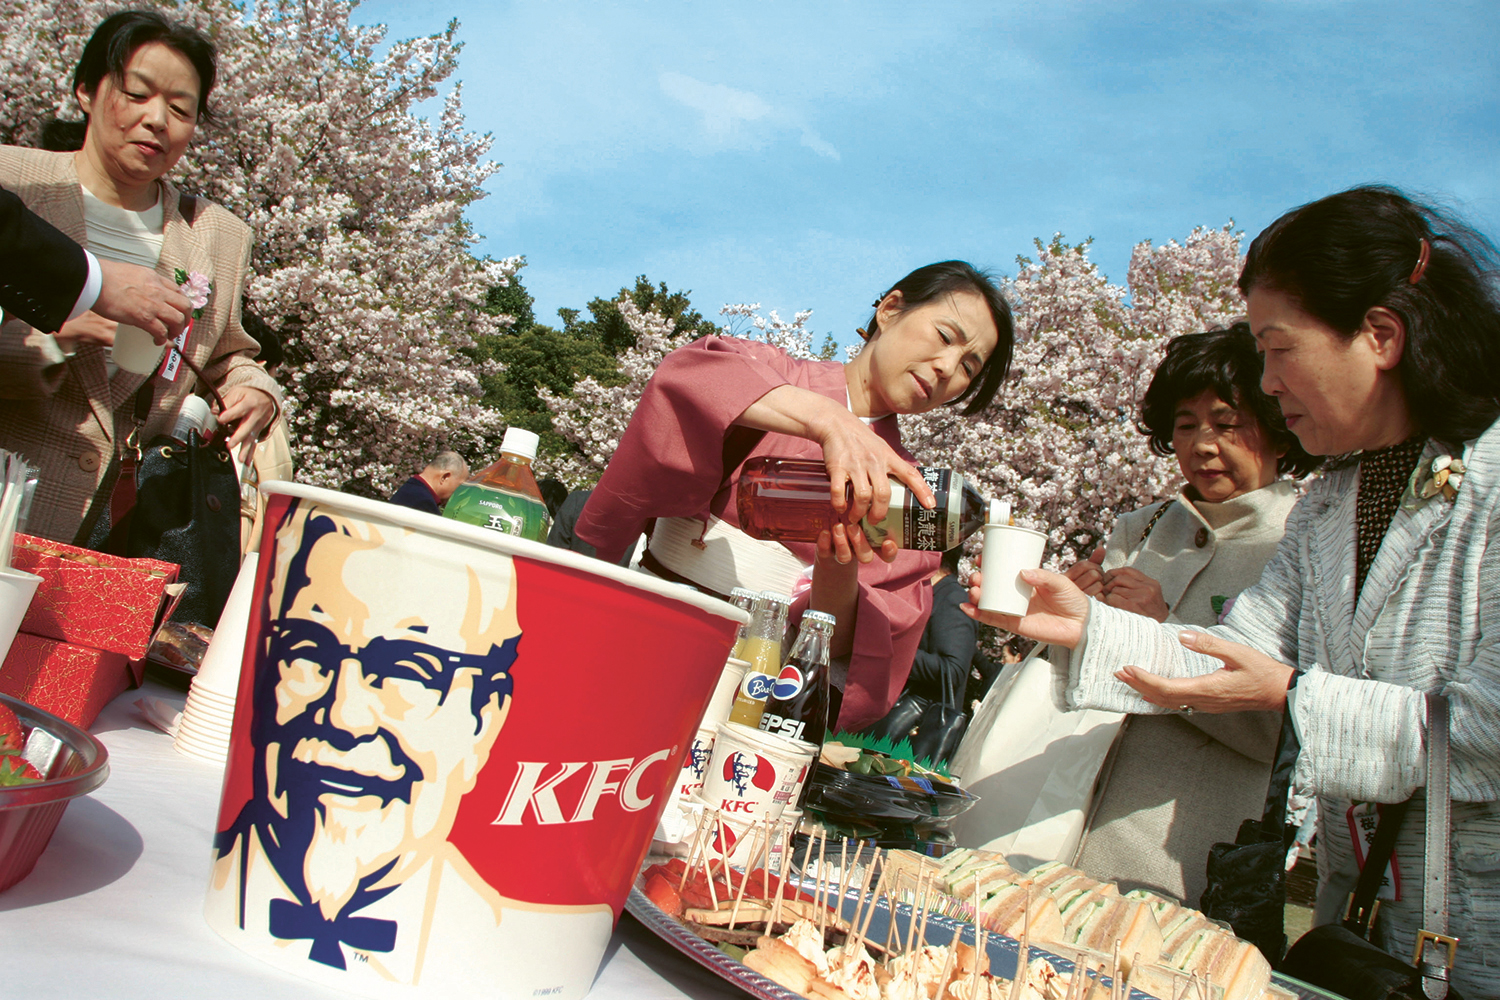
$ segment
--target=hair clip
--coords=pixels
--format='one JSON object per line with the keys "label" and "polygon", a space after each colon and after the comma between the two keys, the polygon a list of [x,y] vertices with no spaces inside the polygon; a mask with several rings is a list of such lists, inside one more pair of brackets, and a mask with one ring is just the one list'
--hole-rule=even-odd
{"label": "hair clip", "polygon": [[863,328],[857,328],[856,331],[862,340],[868,341],[870,334]]}
{"label": "hair clip", "polygon": [[1423,237],[1420,241],[1419,258],[1409,278],[1409,283],[1414,285],[1418,283],[1424,274],[1430,259],[1430,242]]}

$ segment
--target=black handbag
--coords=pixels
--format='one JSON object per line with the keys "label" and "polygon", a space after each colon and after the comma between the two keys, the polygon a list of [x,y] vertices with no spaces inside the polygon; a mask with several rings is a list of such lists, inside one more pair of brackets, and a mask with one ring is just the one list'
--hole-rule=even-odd
{"label": "black handbag", "polygon": [[187,442],[159,434],[142,450],[138,445],[138,432],[151,408],[154,387],[149,379],[135,395],[135,427],[114,462],[76,544],[126,557],[148,557],[180,565],[179,580],[188,585],[171,619],[216,627],[240,564],[240,490],[231,455],[223,443],[227,430],[206,444],[192,431]]}
{"label": "black handbag", "polygon": [[1285,822],[1288,789],[1300,746],[1289,718],[1284,714],[1273,769],[1261,818],[1242,821],[1234,843],[1217,843],[1211,847],[1206,868],[1206,886],[1198,905],[1209,918],[1229,923],[1237,936],[1254,943],[1273,965],[1286,949],[1284,922],[1286,895],[1285,860],[1294,832]]}
{"label": "black handbag", "polygon": [[1459,941],[1447,934],[1447,903],[1451,805],[1448,776],[1449,762],[1447,702],[1441,695],[1428,694],[1428,789],[1423,888],[1423,919],[1411,965],[1392,955],[1367,940],[1378,913],[1377,891],[1395,846],[1398,832],[1411,800],[1383,809],[1366,859],[1343,922],[1314,928],[1291,946],[1278,970],[1284,974],[1335,992],[1351,1000],[1387,1000],[1394,997],[1415,1000],[1463,1000],[1449,981]]}

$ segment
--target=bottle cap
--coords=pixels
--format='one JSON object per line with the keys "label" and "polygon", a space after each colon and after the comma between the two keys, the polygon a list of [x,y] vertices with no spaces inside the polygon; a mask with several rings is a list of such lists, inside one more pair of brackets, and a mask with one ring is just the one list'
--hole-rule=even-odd
{"label": "bottle cap", "polygon": [[505,431],[501,445],[501,451],[519,456],[533,461],[537,454],[539,435],[523,428],[512,426]]}
{"label": "bottle cap", "polygon": [[773,591],[767,590],[759,593],[759,598],[765,601],[779,604],[789,606],[793,599],[788,595]]}
{"label": "bottle cap", "polygon": [[171,437],[179,441],[188,442],[190,432],[196,431],[200,439],[205,438],[208,428],[215,423],[208,403],[202,396],[189,395],[184,401],[176,419]]}
{"label": "bottle cap", "polygon": [[802,616],[801,621],[804,626],[810,623],[824,625],[830,629],[834,627],[836,623],[835,616],[829,613],[820,611],[808,610]]}

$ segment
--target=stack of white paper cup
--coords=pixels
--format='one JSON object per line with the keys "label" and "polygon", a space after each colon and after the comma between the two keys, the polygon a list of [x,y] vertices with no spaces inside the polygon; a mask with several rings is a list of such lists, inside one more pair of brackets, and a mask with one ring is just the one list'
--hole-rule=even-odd
{"label": "stack of white paper cup", "polygon": [[31,573],[3,566],[0,570],[0,661],[6,655],[41,581],[41,577]]}
{"label": "stack of white paper cup", "polygon": [[797,794],[820,750],[810,743],[760,731],[737,723],[727,722],[720,725],[700,796],[708,806],[730,817],[750,820],[777,819]]}
{"label": "stack of white paper cup", "polygon": [[698,793],[703,787],[704,779],[710,763],[718,726],[714,724],[700,726],[685,758],[678,780],[676,793],[679,798],[685,799]]}
{"label": "stack of white paper cup", "polygon": [[726,662],[701,723],[702,726],[716,725],[728,721],[735,695],[750,664],[745,660],[729,657]]}
{"label": "stack of white paper cup", "polygon": [[174,745],[180,753],[222,765],[227,759],[258,561],[257,553],[250,553],[243,561],[199,670],[193,680],[184,710],[179,721]]}

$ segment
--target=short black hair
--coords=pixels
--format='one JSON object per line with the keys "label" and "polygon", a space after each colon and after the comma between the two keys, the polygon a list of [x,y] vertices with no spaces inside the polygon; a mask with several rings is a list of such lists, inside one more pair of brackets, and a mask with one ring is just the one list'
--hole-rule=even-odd
{"label": "short black hair", "polygon": [[[894,291],[902,293],[903,308],[909,308],[954,292],[971,291],[980,294],[985,300],[997,329],[998,337],[996,347],[964,392],[945,406],[968,401],[962,412],[966,417],[984,409],[993,399],[1008,370],[1014,347],[1014,323],[1011,307],[989,273],[976,268],[964,261],[953,260],[926,265],[909,273],[877,299],[877,304]],[[878,328],[877,314],[873,314],[867,326],[867,336],[874,336]]]}
{"label": "short black hair", "polygon": [[242,305],[241,320],[243,330],[261,346],[256,360],[264,364],[269,372],[285,362],[285,352],[278,334],[275,329],[262,319],[259,315]]}
{"label": "short black hair", "polygon": [[199,78],[200,88],[197,119],[200,123],[211,120],[209,97],[216,81],[216,51],[212,42],[198,30],[184,23],[171,20],[155,10],[133,9],[119,12],[108,17],[97,27],[84,48],[73,77],[73,92],[81,88],[94,95],[105,76],[111,76],[117,84],[123,83],[124,73],[131,57],[142,45],[159,42],[181,53],[193,66]]}
{"label": "short black hair", "polygon": [[1317,467],[1321,461],[1304,450],[1295,435],[1288,430],[1277,401],[1261,389],[1262,361],[1248,323],[1238,322],[1231,327],[1175,337],[1168,342],[1165,355],[1142,399],[1139,430],[1148,436],[1152,452],[1166,457],[1175,454],[1172,441],[1178,405],[1211,389],[1222,402],[1251,414],[1273,448],[1286,448],[1277,465],[1278,473],[1304,476]]}
{"label": "short black hair", "polygon": [[[1492,242],[1452,213],[1414,200],[1393,187],[1364,185],[1291,210],[1258,235],[1251,244],[1238,284],[1244,295],[1259,287],[1286,294],[1305,312],[1347,338],[1359,331],[1370,308],[1383,307],[1399,316],[1406,329],[1405,346],[1397,369],[1412,422],[1425,434],[1452,446],[1479,435],[1500,416],[1500,306],[1496,292],[1497,252]],[[1418,268],[1425,244],[1429,252],[1425,268]]]}

